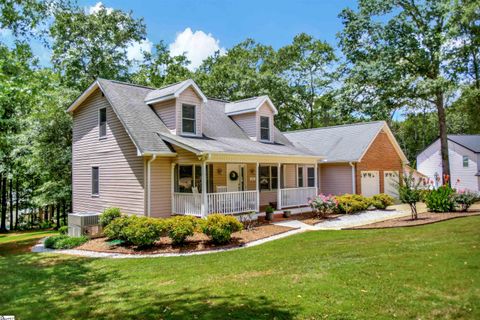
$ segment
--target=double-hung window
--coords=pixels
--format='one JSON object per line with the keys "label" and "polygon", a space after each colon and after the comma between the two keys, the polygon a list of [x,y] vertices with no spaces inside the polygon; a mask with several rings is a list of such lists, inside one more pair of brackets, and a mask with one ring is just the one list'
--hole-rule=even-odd
{"label": "double-hung window", "polygon": [[269,117],[264,116],[260,116],[260,140],[266,141],[270,141],[270,121]]}
{"label": "double-hung window", "polygon": [[182,133],[191,134],[196,134],[196,106],[192,105],[184,104],[182,106]]}
{"label": "double-hung window", "polygon": [[307,170],[307,186],[310,187],[315,187],[315,171],[314,167],[308,167]]}
{"label": "double-hung window", "polygon": [[103,108],[99,109],[99,138],[103,138],[106,137],[107,133],[107,119],[106,108]]}
{"label": "double-hung window", "polygon": [[260,166],[259,169],[259,186],[260,190],[270,191],[271,190],[276,190],[278,187],[278,167],[276,166]]}
{"label": "double-hung window", "polygon": [[91,190],[92,196],[98,196],[99,194],[99,167],[92,167],[91,181],[92,183],[92,192]]}
{"label": "double-hung window", "polygon": [[300,187],[300,188],[304,186],[304,172],[303,167],[298,167],[297,172],[297,186]]}
{"label": "double-hung window", "polygon": [[463,156],[463,167],[467,168],[469,165],[469,160],[468,156]]}

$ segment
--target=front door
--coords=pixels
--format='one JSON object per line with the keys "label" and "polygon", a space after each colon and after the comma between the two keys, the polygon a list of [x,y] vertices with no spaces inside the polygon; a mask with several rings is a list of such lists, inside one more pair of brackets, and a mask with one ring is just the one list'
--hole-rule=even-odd
{"label": "front door", "polygon": [[240,191],[244,190],[244,166],[240,164],[227,164],[227,191],[229,192],[233,192]]}

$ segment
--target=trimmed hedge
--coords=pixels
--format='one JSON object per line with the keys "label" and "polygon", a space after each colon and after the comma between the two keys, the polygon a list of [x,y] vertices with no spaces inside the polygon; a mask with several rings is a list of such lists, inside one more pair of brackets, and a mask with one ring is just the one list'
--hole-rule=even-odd
{"label": "trimmed hedge", "polygon": [[337,210],[341,213],[349,214],[354,213],[360,211],[367,210],[371,204],[369,199],[363,196],[355,194],[346,194],[335,197],[338,202]]}
{"label": "trimmed hedge", "polygon": [[205,223],[203,227],[203,231],[206,235],[210,236],[213,242],[217,244],[222,244],[227,243],[231,240],[231,236],[233,232],[241,231],[243,229],[243,225],[235,217],[219,214],[210,214],[207,218]]}
{"label": "trimmed hedge", "polygon": [[201,226],[203,222],[201,219],[191,216],[176,216],[166,220],[167,229],[167,233],[169,237],[175,245],[182,245],[185,243],[187,236],[193,236],[194,233],[201,230]]}
{"label": "trimmed hedge", "polygon": [[44,244],[46,248],[57,249],[70,249],[81,245],[88,241],[88,239],[86,236],[76,237],[70,237],[66,235],[61,234],[61,235],[52,236],[47,238],[44,243]]}
{"label": "trimmed hedge", "polygon": [[112,207],[104,210],[99,219],[100,225],[104,228],[114,220],[121,217],[121,212],[119,208]]}
{"label": "trimmed hedge", "polygon": [[371,205],[375,206],[378,209],[385,209],[389,206],[394,204],[394,199],[392,196],[382,193],[378,194],[373,196],[371,201]]}

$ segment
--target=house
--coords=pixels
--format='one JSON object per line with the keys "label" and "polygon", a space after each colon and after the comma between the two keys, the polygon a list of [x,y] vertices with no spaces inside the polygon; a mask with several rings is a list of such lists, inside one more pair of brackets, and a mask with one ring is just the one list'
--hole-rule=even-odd
{"label": "house", "polygon": [[[201,216],[214,212],[229,214],[256,211],[272,203],[278,208],[308,205],[308,200],[317,194],[317,163],[324,157],[294,145],[275,127],[274,120],[277,110],[270,99],[266,96],[230,102],[207,98],[193,80],[189,80],[158,89],[98,78],[68,109],[73,118],[73,151],[72,162],[73,212],[100,212],[107,207],[119,207],[127,214],[143,214],[153,217],[164,217],[174,214],[185,214]],[[298,168],[302,168],[304,175],[298,184],[296,174]]]}
{"label": "house", "polygon": [[[448,143],[450,170],[450,179],[453,187],[461,189],[468,189],[472,191],[480,191],[480,135],[447,135]],[[442,163],[440,147],[440,139],[437,139],[417,156],[417,170],[429,177],[437,187],[441,180],[443,174],[442,167]]]}
{"label": "house", "polygon": [[326,194],[334,194],[355,193],[370,196],[380,193],[386,193],[398,198],[397,184],[403,173],[404,166],[409,162],[385,121],[369,122],[287,132],[284,134],[295,146],[307,149],[314,154],[325,156],[324,160],[319,163],[318,168],[319,176],[318,183],[319,191]]}

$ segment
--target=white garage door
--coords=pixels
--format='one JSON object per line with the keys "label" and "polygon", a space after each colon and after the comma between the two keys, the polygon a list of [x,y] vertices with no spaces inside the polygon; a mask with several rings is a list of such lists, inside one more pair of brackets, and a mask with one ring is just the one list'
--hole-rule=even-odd
{"label": "white garage door", "polygon": [[380,185],[379,177],[379,172],[377,171],[361,171],[361,192],[363,196],[370,197],[374,195],[379,193],[379,183]]}
{"label": "white garage door", "polygon": [[390,195],[395,198],[399,197],[398,193],[399,173],[398,171],[384,171],[384,189],[386,194]]}

